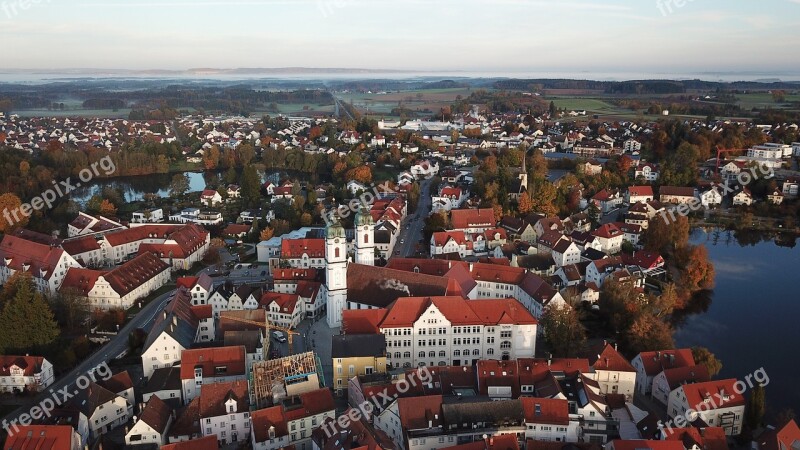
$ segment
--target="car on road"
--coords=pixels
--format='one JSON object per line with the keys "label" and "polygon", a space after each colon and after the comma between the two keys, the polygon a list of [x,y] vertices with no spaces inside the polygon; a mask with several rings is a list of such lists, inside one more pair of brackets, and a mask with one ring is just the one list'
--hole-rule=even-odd
{"label": "car on road", "polygon": [[278,331],[273,331],[273,336],[279,343],[283,343],[288,341],[287,340],[284,336],[282,332]]}

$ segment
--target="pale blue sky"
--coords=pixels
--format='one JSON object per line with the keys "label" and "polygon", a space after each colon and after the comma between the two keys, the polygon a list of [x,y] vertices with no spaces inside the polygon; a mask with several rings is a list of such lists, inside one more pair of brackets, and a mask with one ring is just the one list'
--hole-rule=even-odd
{"label": "pale blue sky", "polygon": [[800,0],[684,0],[683,7],[676,4],[681,0],[491,0],[135,0],[42,0],[26,9],[20,7],[22,0],[0,0],[0,68],[73,68],[180,69],[203,67],[343,67],[384,69],[492,71],[610,71],[649,72],[754,71],[800,74],[798,23],[800,19]]}

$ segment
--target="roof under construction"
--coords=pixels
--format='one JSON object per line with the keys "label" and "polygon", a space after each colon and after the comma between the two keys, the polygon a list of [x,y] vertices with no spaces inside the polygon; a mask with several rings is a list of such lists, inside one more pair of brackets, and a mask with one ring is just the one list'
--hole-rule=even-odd
{"label": "roof under construction", "polygon": [[253,402],[258,409],[270,406],[290,395],[298,395],[304,392],[321,388],[318,376],[321,372],[318,360],[312,351],[277,359],[254,363],[252,373]]}

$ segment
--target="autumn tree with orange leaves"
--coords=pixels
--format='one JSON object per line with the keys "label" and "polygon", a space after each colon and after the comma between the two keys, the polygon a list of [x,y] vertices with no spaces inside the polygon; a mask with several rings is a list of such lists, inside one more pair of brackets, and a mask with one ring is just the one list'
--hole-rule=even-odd
{"label": "autumn tree with orange leaves", "polygon": [[363,165],[349,170],[345,177],[347,181],[355,180],[356,181],[363,184],[368,184],[372,182],[372,171],[370,167],[365,165]]}

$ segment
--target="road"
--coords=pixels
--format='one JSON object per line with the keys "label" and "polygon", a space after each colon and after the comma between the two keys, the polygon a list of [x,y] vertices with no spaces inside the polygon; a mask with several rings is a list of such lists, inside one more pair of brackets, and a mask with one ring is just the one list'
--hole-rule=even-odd
{"label": "road", "polygon": [[425,220],[430,214],[432,203],[430,192],[432,182],[431,178],[420,182],[420,195],[417,208],[415,213],[407,216],[401,225],[401,230],[396,244],[394,250],[395,256],[402,257],[413,257],[417,252],[417,246],[424,237],[424,232]]}
{"label": "road", "polygon": [[[66,374],[62,374],[45,392],[32,399],[28,399],[23,405],[4,418],[10,423],[18,418],[23,413],[28,413],[31,407],[38,404],[46,398],[51,397],[53,392],[77,394],[75,383],[80,376],[89,373],[102,364],[116,358],[128,349],[128,337],[130,333],[139,328],[148,331],[152,328],[155,319],[167,305],[173,292],[173,290],[158,297],[149,303],[120,330],[118,334]],[[218,285],[230,279],[236,282],[242,282],[255,281],[248,277],[227,277],[223,279],[215,279],[213,284]]]}

